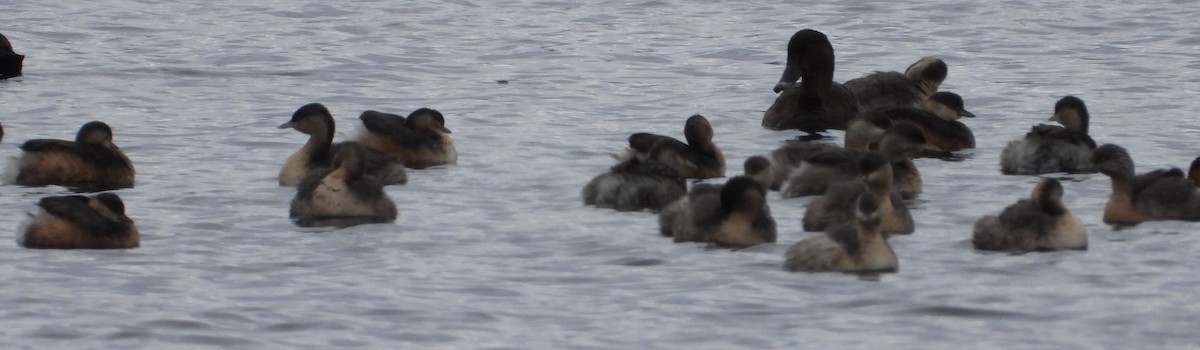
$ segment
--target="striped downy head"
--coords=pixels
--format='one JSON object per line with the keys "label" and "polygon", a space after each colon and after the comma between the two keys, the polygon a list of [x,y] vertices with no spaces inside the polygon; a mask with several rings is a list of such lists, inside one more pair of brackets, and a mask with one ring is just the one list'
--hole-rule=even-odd
{"label": "striped downy head", "polygon": [[1133,177],[1135,171],[1133,161],[1125,148],[1116,145],[1110,144],[1105,144],[1096,149],[1093,153],[1091,160],[1095,167],[1102,173],[1110,177],[1117,179],[1129,179]]}
{"label": "striped downy head", "polygon": [[1056,102],[1054,114],[1049,120],[1058,122],[1068,129],[1078,131],[1086,135],[1088,132],[1090,116],[1084,102],[1079,98],[1072,96],[1066,96]]}

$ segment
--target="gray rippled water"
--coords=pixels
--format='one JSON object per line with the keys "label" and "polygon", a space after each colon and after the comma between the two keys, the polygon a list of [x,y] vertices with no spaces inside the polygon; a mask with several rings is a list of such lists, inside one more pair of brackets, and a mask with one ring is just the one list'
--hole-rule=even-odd
{"label": "gray rippled water", "polygon": [[[12,238],[38,198],[67,191],[6,185],[0,193],[0,247],[0,340],[6,348],[364,347],[369,348],[1016,348],[1192,348],[1200,345],[1196,223],[1157,222],[1115,231],[1099,221],[1110,185],[1103,175],[1070,175],[1064,200],[1085,222],[1092,238],[1089,251],[1013,255],[974,252],[968,241],[973,221],[1028,195],[1037,177],[998,175],[998,155],[1004,144],[1050,116],[1055,99],[1071,93],[1086,100],[1095,139],[1128,147],[1141,169],[1186,165],[1197,154],[1199,8],[1186,1],[1143,4],[1115,1],[880,2],[840,1],[817,5],[782,2],[595,1],[452,1],[246,2],[221,0],[195,3],[139,1],[8,2],[0,29],[26,57],[25,77],[0,82],[0,120],[7,131],[0,157],[17,156],[20,141],[35,138],[70,138],[86,120],[105,120],[138,168],[137,187],[118,191],[143,233],[142,248],[122,251],[40,251],[19,248]],[[787,37],[805,27],[828,33],[836,50],[839,82],[876,70],[901,70],[920,56],[937,55],[952,66],[944,89],[964,95],[979,145],[964,162],[918,161],[927,189],[915,203],[916,234],[891,240],[901,260],[900,272],[876,277],[786,273],[779,268],[785,248],[806,236],[798,222],[808,199],[769,198],[780,232],[779,243],[733,252],[661,239],[651,213],[621,213],[581,206],[578,191],[591,177],[605,170],[629,133],[644,131],[680,136],[684,118],[698,112],[710,118],[734,176],[747,156],[764,153],[799,133],[763,130],[758,125],[782,68]],[[301,230],[286,219],[292,189],[275,186],[278,167],[306,138],[295,131],[274,129],[308,101],[327,104],[338,121],[338,139],[353,137],[358,113],[369,108],[401,114],[426,105],[444,112],[459,148],[459,164],[410,172],[410,184],[387,188],[401,210],[396,224]]]}

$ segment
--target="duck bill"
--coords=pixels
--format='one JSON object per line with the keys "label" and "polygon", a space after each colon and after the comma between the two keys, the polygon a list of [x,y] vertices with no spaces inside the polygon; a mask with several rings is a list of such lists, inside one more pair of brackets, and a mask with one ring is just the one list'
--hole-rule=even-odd
{"label": "duck bill", "polygon": [[800,77],[799,71],[795,69],[789,68],[785,69],[781,78],[775,86],[773,90],[775,93],[779,93],[784,90],[793,86]]}
{"label": "duck bill", "polygon": [[959,113],[959,117],[973,118],[977,116],[973,113],[969,111],[965,110],[961,110]]}
{"label": "duck bill", "polygon": [[294,124],[293,122],[289,121],[278,126],[278,129],[286,129],[293,128]]}
{"label": "duck bill", "polygon": [[452,133],[451,130],[443,126],[441,128],[440,126],[440,131],[444,132],[444,133],[448,134]]}

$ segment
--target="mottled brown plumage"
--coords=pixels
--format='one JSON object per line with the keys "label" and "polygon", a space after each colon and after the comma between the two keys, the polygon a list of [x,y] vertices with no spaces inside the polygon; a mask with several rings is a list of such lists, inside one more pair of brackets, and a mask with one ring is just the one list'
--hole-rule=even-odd
{"label": "mottled brown plumage", "polygon": [[964,117],[972,118],[976,116],[964,108],[962,98],[955,93],[942,91],[934,94],[919,104],[919,107],[895,107],[875,111],[896,122],[908,122],[920,128],[928,144],[944,152],[950,152],[975,147],[975,139],[971,130],[957,119]]}
{"label": "mottled brown plumage", "polygon": [[594,205],[601,208],[611,208],[620,211],[634,211],[648,209],[656,212],[687,193],[686,183],[672,168],[653,160],[641,160],[637,158],[630,158],[610,168],[608,172],[597,176],[587,183],[581,193],[585,205]]}
{"label": "mottled brown plumage", "polygon": [[384,153],[401,162],[407,167],[420,169],[432,166],[455,163],[458,157],[455,145],[450,136],[451,131],[445,127],[444,116],[439,111],[427,108],[420,108],[401,120],[395,115],[368,110],[359,116],[366,130],[357,140],[368,148]]}
{"label": "mottled brown plumage", "polygon": [[893,175],[891,165],[884,156],[877,152],[871,151],[857,161],[860,174],[860,181],[843,182],[830,187],[823,196],[813,201],[806,207],[802,223],[805,231],[821,231],[837,225],[852,223],[854,219],[855,203],[860,194],[869,192],[880,198],[881,231],[890,234],[908,234],[914,231],[915,226],[906,205],[899,194],[892,190]]}
{"label": "mottled brown plumage", "polygon": [[104,122],[94,121],[85,124],[80,128],[74,141],[50,139],[39,139],[26,141],[20,148],[24,151],[18,162],[19,170],[15,184],[29,186],[39,186],[56,185],[71,187],[81,191],[98,191],[134,187],[135,170],[131,161],[113,142],[112,129]]}
{"label": "mottled brown plumage", "polygon": [[[792,171],[782,190],[783,196],[787,198],[823,194],[833,185],[847,181],[852,181],[861,174],[856,165],[859,159],[865,154],[866,150],[835,148],[831,147],[812,154],[796,169]],[[892,123],[878,144],[878,150],[892,166],[893,190],[908,198],[914,197],[924,190],[920,174],[911,158],[922,151],[925,140],[920,130],[909,122]]]}
{"label": "mottled brown plumage", "polygon": [[335,154],[330,168],[312,171],[297,187],[297,193],[291,203],[290,217],[300,226],[348,226],[367,223],[382,223],[395,221],[397,214],[396,206],[377,179],[366,174],[365,148],[357,143],[348,143]]}
{"label": "mottled brown plumage", "polygon": [[[297,109],[289,121],[278,127],[282,129],[290,128],[309,135],[309,140],[286,160],[279,173],[279,182],[281,186],[296,186],[312,171],[329,168],[335,153],[348,142],[333,143],[336,127],[332,115],[326,107],[319,103],[311,103]],[[407,175],[402,164],[388,156],[373,150],[367,150],[365,154],[366,172],[386,185],[407,183]]]}
{"label": "mottled brown plumage", "polygon": [[673,239],[677,242],[710,242],[723,247],[737,248],[775,242],[776,238],[776,227],[766,202],[765,190],[759,183],[748,177],[738,176],[732,178],[724,185],[698,184],[685,196],[663,209],[659,215],[660,233]]}
{"label": "mottled brown plumage", "polygon": [[938,91],[941,84],[948,75],[948,67],[943,60],[933,57],[923,57],[908,67],[904,73],[892,71],[885,72],[879,71],[854,79],[845,82],[845,86],[851,91],[857,100],[860,110],[871,110],[879,108],[904,107],[915,107]]}
{"label": "mottled brown plumage", "polygon": [[882,218],[880,199],[870,192],[865,192],[857,198],[855,206],[855,222],[832,226],[821,235],[806,238],[790,247],[785,256],[784,269],[791,271],[803,271],[822,272],[827,271],[850,272],[895,272],[898,268],[898,259],[880,229]]}
{"label": "mottled brown plumage", "polygon": [[645,133],[637,133],[629,136],[629,148],[626,158],[633,157],[645,160],[653,160],[671,167],[679,176],[688,179],[702,179],[720,177],[724,177],[726,170],[726,161],[723,153],[713,141],[713,129],[707,119],[700,115],[692,115],[685,123],[684,132],[686,143],[667,136]]}
{"label": "mottled brown plumage", "polygon": [[85,196],[60,196],[43,198],[39,202],[40,213],[33,217],[22,232],[18,240],[21,245],[28,248],[43,249],[115,249],[134,248],[140,246],[140,234],[134,222],[124,214],[124,205],[119,196],[112,193],[101,193],[89,198]]}

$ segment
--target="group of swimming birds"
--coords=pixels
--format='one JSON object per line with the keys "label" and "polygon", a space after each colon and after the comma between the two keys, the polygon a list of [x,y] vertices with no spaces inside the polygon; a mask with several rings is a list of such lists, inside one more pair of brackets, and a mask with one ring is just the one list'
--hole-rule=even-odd
{"label": "group of swimming birds", "polygon": [[[923,185],[914,157],[954,158],[953,152],[975,147],[974,135],[959,119],[973,116],[956,93],[937,90],[948,75],[948,66],[939,58],[923,57],[902,72],[875,72],[841,84],[834,82],[834,49],[824,33],[806,28],[795,33],[788,42],[786,67],[774,91],[779,94],[762,118],[762,126],[774,130],[795,129],[809,133],[766,154],[745,159],[743,175],[730,178],[724,184],[696,183],[688,190],[686,179],[704,179],[725,176],[726,160],[712,139],[714,130],[701,114],[688,118],[683,129],[686,143],[666,136],[643,133],[630,135],[627,152],[606,172],[595,177],[581,190],[584,204],[624,211],[657,210],[661,234],[678,242],[706,242],[731,249],[776,242],[777,228],[766,201],[767,191],[779,191],[783,197],[821,196],[807,204],[802,222],[803,230],[824,232],[797,242],[786,251],[783,267],[790,271],[891,272],[898,270],[898,259],[888,242],[889,236],[911,234],[916,227],[905,202],[922,193]],[[1176,168],[1135,174],[1132,159],[1124,148],[1111,144],[1098,146],[1088,134],[1089,114],[1083,100],[1069,95],[1057,101],[1051,120],[1059,125],[1038,124],[1002,150],[1000,169],[1004,175],[1030,175],[1050,173],[1103,173],[1111,178],[1112,189],[1102,220],[1111,225],[1131,225],[1150,220],[1200,220],[1200,195],[1195,188],[1200,182],[1200,157],[1192,163],[1187,174]],[[1085,225],[1062,203],[1063,186],[1057,179],[1044,178],[1034,188],[1030,196],[976,222],[972,239],[975,249],[1005,251],[1087,250]],[[817,141],[824,130],[846,130],[842,147]]]}
{"label": "group of swimming birds", "polygon": [[[833,82],[834,50],[825,34],[807,28],[794,34],[788,42],[786,67],[774,90],[779,95],[763,116],[762,126],[774,130],[798,129],[809,135],[790,141],[766,155],[749,157],[743,164],[745,174],[728,179],[724,184],[696,183],[689,190],[687,180],[725,177],[727,160],[713,141],[713,128],[705,117],[696,114],[685,121],[685,142],[666,136],[638,132],[628,137],[629,149],[612,168],[588,182],[581,192],[584,204],[624,211],[657,210],[661,234],[679,242],[707,242],[736,249],[776,241],[776,225],[765,199],[768,191],[779,191],[783,197],[821,196],[806,207],[802,229],[824,232],[794,244],[786,253],[784,268],[793,271],[887,272],[898,270],[898,260],[887,240],[893,235],[911,234],[916,227],[905,202],[922,193],[923,185],[914,157],[950,158],[955,151],[976,147],[972,131],[957,119],[974,117],[958,94],[937,90],[948,75],[948,67],[940,58],[923,57],[902,72],[875,72],[841,84]],[[365,130],[355,141],[334,143],[335,125],[331,112],[320,103],[302,105],[282,127],[309,135],[309,140],[283,163],[278,184],[298,188],[289,213],[299,226],[342,226],[395,221],[398,209],[382,187],[407,183],[406,167],[416,169],[457,162],[457,153],[441,112],[422,107],[406,117],[370,110],[359,115]],[[1088,134],[1089,114],[1082,100],[1069,95],[1056,102],[1051,119],[1060,125],[1036,124],[1023,138],[1010,142],[1001,153],[1001,172],[1012,175],[1101,172],[1112,179],[1112,192],[1102,218],[1111,225],[1130,225],[1149,220],[1200,220],[1200,196],[1194,187],[1200,182],[1200,157],[1185,174],[1176,168],[1135,175],[1129,152],[1113,144],[1098,146]],[[95,120],[81,126],[74,141],[40,139],[23,142],[16,184],[28,186],[61,185],[85,193],[133,187],[135,172],[131,161],[113,142],[112,128]],[[106,192],[90,196],[52,196],[39,200],[40,211],[20,234],[19,243],[28,248],[130,248],[139,246],[139,235],[118,194]],[[1081,222],[1062,202],[1063,186],[1049,177],[1038,182],[1030,197],[976,221],[973,240],[976,249],[1011,251],[1087,249],[1087,233]],[[0,34],[0,80],[20,76],[24,56],[16,54],[6,37]],[[821,131],[845,130],[843,146],[819,142]]]}
{"label": "group of swimming birds", "polygon": [[[321,103],[310,103],[296,110],[289,121],[278,127],[294,129],[310,136],[308,141],[287,159],[279,173],[279,185],[298,188],[291,203],[290,216],[300,226],[347,226],[366,223],[393,222],[397,216],[397,207],[382,187],[407,182],[406,168],[417,169],[457,162],[457,152],[442,114],[435,109],[421,108],[405,116],[369,110],[359,115],[365,130],[355,141],[334,143],[335,125],[331,112]],[[113,141],[113,131],[108,124],[96,120],[82,125],[73,140],[39,139],[26,141],[20,147],[23,152],[17,161],[15,184],[27,186],[63,185],[79,192],[99,192],[133,187],[135,175],[133,163]],[[91,196],[78,195],[45,197],[38,201],[39,211],[18,234],[18,243],[27,248],[76,249],[114,249],[139,247],[140,235],[135,223],[124,213],[124,203],[116,193],[104,192]],[[21,76],[24,56],[16,54],[7,38],[0,33],[0,80]]]}

